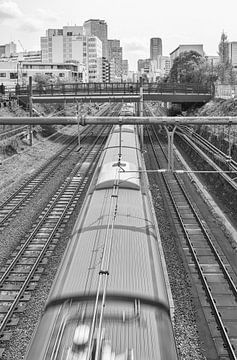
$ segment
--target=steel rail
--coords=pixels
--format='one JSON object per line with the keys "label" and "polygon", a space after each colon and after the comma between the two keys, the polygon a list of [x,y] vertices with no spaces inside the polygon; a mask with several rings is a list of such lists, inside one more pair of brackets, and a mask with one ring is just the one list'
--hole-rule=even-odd
{"label": "steel rail", "polygon": [[[0,204],[0,215],[5,206],[9,206],[10,201],[13,200],[16,196],[20,196],[22,191],[26,189],[30,186],[31,182],[36,182],[32,187],[32,188],[28,190],[26,194],[22,194],[22,197],[17,203],[0,221],[0,227],[2,227],[7,220],[13,215],[20,206],[28,200],[31,195],[35,192],[49,179],[52,174],[68,156],[77,146],[77,136],[74,136],[70,141],[66,142],[66,146],[61,150],[54,156],[48,162],[38,169],[36,173],[31,176],[25,183],[11,195],[7,198],[3,204]],[[66,151],[69,145],[74,145],[69,149],[64,156],[60,157],[62,153]],[[58,161],[52,166],[52,161]],[[85,134],[83,139],[87,138],[87,134]]]}
{"label": "steel rail", "polygon": [[[95,161],[91,161],[91,163],[83,177],[80,180],[75,189],[71,195],[68,203],[60,215],[56,223],[50,233],[41,251],[29,272],[20,289],[13,301],[5,316],[1,321],[0,326],[0,337],[8,323],[9,319],[12,315],[21,298],[33,276],[38,266],[46,252],[50,243],[52,239],[62,222],[66,214],[72,203],[76,197],[83,181],[87,176],[91,168],[95,166]],[[51,205],[33,231],[16,256],[8,267],[3,275],[0,280],[1,287],[3,285],[3,281],[9,276],[9,274],[17,263],[20,257],[24,252],[27,248],[33,238],[35,234],[43,224],[49,215],[53,210],[56,204],[60,199],[72,182],[74,176],[78,172],[86,157],[90,155],[92,150],[100,138],[101,134],[106,129],[102,129],[100,134],[99,134],[90,148],[89,147],[80,162],[75,168],[69,178],[62,187]],[[94,156],[93,160],[98,158],[99,151],[97,151]],[[100,148],[102,148],[103,142],[100,144]]]}
{"label": "steel rail", "polygon": [[[190,250],[202,282],[205,289],[216,318],[221,330],[222,336],[228,349],[231,359],[236,360],[237,358],[234,351],[233,347],[231,343],[226,329],[224,324],[222,320],[214,299],[212,295],[207,281],[203,272],[194,248],[191,241],[190,237],[187,231],[178,207],[175,200],[170,186],[164,176],[163,177],[164,182],[170,197],[176,213],[179,220],[184,233],[189,245]],[[224,276],[227,280],[233,292],[235,297],[237,297],[237,291],[236,287],[227,270],[211,239],[200,218],[193,206],[191,201],[188,197],[184,188],[181,183],[176,174],[173,174],[191,210],[199,225],[203,235],[206,239],[217,261],[223,272]],[[151,142],[155,158],[156,158],[157,164],[159,164],[159,160],[157,154],[155,153],[154,146],[149,133],[147,132]],[[160,146],[162,151],[165,156],[164,149]],[[158,136],[155,134],[156,138]]]}

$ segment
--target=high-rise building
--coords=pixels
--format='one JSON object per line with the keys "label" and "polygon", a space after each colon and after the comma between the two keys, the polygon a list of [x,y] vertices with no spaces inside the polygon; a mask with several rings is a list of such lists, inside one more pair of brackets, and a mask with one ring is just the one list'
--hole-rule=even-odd
{"label": "high-rise building", "polygon": [[116,80],[121,80],[123,71],[122,68],[122,48],[120,45],[120,40],[112,39],[114,40],[108,40],[108,59],[111,63],[112,59],[114,61],[115,71],[115,77],[118,79]]}
{"label": "high-rise building", "polygon": [[150,59],[153,60],[157,59],[158,56],[162,55],[162,42],[161,38],[151,38],[150,41]]}
{"label": "high-rise building", "polygon": [[85,31],[85,35],[88,36],[95,36],[99,38],[102,42],[102,56],[108,59],[108,45],[107,43],[108,39],[108,35],[107,24],[104,20],[96,19],[92,19],[85,21],[83,26]]}
{"label": "high-rise building", "polygon": [[87,49],[88,69],[88,78],[89,82],[102,82],[102,43],[98,37],[94,36],[88,36],[87,44]]}

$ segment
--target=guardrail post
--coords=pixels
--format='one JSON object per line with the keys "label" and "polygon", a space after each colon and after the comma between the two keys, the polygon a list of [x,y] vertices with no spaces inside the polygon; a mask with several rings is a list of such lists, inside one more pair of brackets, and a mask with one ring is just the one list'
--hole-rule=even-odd
{"label": "guardrail post", "polygon": [[[33,105],[32,96],[33,92],[32,85],[32,78],[30,75],[29,80],[29,114],[31,118],[33,115]],[[28,128],[28,134],[29,144],[31,147],[33,142],[32,131],[32,125],[29,125]]]}

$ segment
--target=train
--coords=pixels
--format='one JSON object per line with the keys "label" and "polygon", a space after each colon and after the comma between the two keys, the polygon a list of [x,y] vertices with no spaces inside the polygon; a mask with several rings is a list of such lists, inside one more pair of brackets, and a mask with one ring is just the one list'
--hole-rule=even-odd
{"label": "train", "polygon": [[120,116],[134,116],[136,115],[135,108],[135,104],[133,103],[126,103],[122,105],[120,112]]}
{"label": "train", "polygon": [[132,125],[115,125],[107,140],[82,208],[73,229],[72,234],[50,292],[43,315],[26,352],[24,360],[57,360],[178,360],[164,271],[158,245],[159,235],[157,231],[147,184],[144,177],[142,156],[137,127]]}

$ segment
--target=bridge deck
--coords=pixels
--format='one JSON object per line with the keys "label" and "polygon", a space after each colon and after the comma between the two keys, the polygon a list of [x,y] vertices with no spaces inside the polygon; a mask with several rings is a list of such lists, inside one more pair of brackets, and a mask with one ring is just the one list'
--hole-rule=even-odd
{"label": "bridge deck", "polygon": [[[69,102],[80,101],[87,102],[91,101],[98,102],[118,101],[135,102],[140,100],[141,87],[139,83],[66,83],[68,84],[52,85],[45,87],[39,85],[32,89],[33,101],[36,102],[61,102],[65,101]],[[143,91],[143,97],[145,101],[183,102],[207,102],[212,96],[210,87],[197,84],[169,84],[147,83],[142,85]],[[27,98],[29,95],[29,88],[17,88],[17,95],[22,98]]]}

